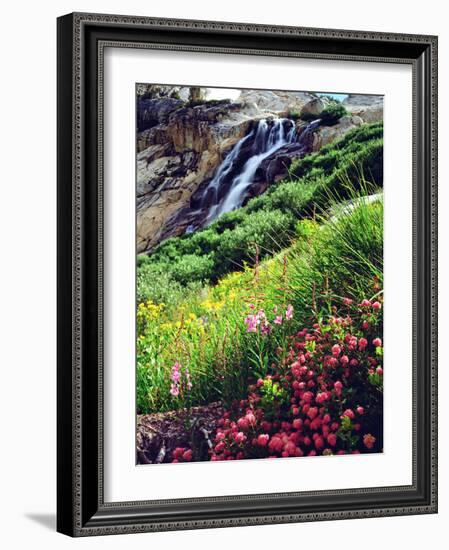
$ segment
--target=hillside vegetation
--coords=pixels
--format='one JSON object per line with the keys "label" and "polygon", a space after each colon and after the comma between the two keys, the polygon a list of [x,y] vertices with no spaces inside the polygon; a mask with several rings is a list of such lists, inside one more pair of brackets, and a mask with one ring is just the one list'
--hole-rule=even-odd
{"label": "hillside vegetation", "polygon": [[[275,374],[287,357],[291,337],[305,326],[325,323],[349,303],[361,303],[364,299],[381,300],[383,281],[383,240],[382,163],[383,133],[382,124],[376,123],[351,130],[341,139],[293,164],[288,178],[237,210],[224,215],[209,227],[191,234],[166,240],[149,256],[138,256],[137,287],[138,302],[137,383],[137,406],[140,413],[159,412],[209,403],[218,399],[227,406],[248,394],[248,384]],[[381,331],[381,318],[377,317],[376,330]]]}

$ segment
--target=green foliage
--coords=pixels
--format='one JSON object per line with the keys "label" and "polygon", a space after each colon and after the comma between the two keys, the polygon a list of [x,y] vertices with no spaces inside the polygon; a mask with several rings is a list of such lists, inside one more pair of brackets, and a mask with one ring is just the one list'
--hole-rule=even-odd
{"label": "green foliage", "polygon": [[345,107],[340,103],[333,102],[326,106],[323,110],[319,116],[322,125],[329,126],[335,125],[340,119],[347,114]]}
{"label": "green foliage", "polygon": [[[201,288],[201,282],[196,278],[194,282],[188,281],[184,286],[179,280],[175,280],[171,271],[162,263],[151,262],[143,259],[148,257],[144,256],[139,256],[137,274],[137,303],[144,302],[148,300],[152,300],[157,303],[177,303],[191,292]],[[183,275],[185,276],[188,270],[185,266]],[[202,260],[199,259],[200,265]]]}
{"label": "green foliage", "polygon": [[227,229],[222,233],[215,257],[218,277],[240,268],[246,263],[254,261],[257,254],[261,258],[280,250],[289,244],[291,236],[291,230],[294,224],[294,217],[289,213],[285,213],[280,210],[276,209],[269,211],[260,211],[247,218],[233,230]]}
{"label": "green foliage", "polygon": [[[351,200],[341,204],[336,196],[330,217],[297,221],[295,241],[280,253],[259,263],[256,268],[228,274],[211,287],[190,284],[187,288],[153,273],[152,286],[157,285],[164,302],[158,305],[151,301],[138,304],[137,380],[137,399],[139,412],[157,412],[185,406],[187,397],[173,398],[170,394],[170,371],[175,361],[189,368],[192,385],[188,398],[188,404],[199,405],[219,399],[227,403],[244,396],[248,384],[270,373],[280,349],[286,349],[286,339],[304,325],[333,314],[332,304],[346,296],[359,303],[363,297],[373,297],[382,288],[383,224],[383,210],[381,196],[373,203],[354,191]],[[263,309],[271,322],[276,314],[284,314],[287,304],[292,304],[294,313],[291,321],[273,329],[268,337],[247,333],[244,319],[249,313]],[[274,415],[283,402],[283,397],[276,384],[268,385],[263,391],[264,407]],[[146,260],[139,260],[142,269],[153,268]],[[314,343],[308,343],[308,351],[314,352]],[[372,376],[371,384],[376,385],[378,381]]]}
{"label": "green foliage", "polygon": [[260,406],[262,407],[265,413],[265,417],[269,420],[277,420],[279,417],[279,410],[288,403],[288,394],[286,390],[281,387],[279,383],[275,382],[270,378],[265,378],[259,389],[261,396]]}
{"label": "green foliage", "polygon": [[320,230],[316,231],[304,239],[300,239],[292,248],[289,257],[289,272],[291,291],[290,299],[298,311],[302,311],[305,320],[312,310],[317,315],[330,313],[330,305],[335,298],[345,296],[360,300],[365,296],[372,296],[383,279],[383,204],[381,199],[371,203],[363,197],[355,197],[332,218],[320,226]]}
{"label": "green foliage", "polygon": [[300,112],[296,110],[289,111],[288,118],[295,121],[301,118],[300,113]]}

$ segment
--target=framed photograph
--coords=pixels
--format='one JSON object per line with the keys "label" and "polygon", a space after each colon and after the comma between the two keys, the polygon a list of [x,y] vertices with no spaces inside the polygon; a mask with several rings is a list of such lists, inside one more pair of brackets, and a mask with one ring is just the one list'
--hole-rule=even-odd
{"label": "framed photograph", "polygon": [[437,512],[437,225],[437,37],[426,36],[75,13],[58,18],[58,532],[79,536],[429,513]]}

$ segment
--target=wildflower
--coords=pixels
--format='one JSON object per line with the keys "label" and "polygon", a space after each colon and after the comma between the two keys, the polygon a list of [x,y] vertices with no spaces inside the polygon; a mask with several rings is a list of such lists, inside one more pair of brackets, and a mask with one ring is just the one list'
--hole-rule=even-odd
{"label": "wildflower", "polygon": [[343,417],[347,417],[352,420],[353,418],[354,420],[355,415],[352,409],[346,409],[342,415],[342,419]]}
{"label": "wildflower", "polygon": [[309,403],[312,401],[313,397],[313,393],[309,391],[305,391],[302,397],[305,403]]}
{"label": "wildflower", "polygon": [[280,315],[279,315],[277,316],[276,316],[273,322],[273,323],[278,325],[282,325],[283,319],[284,318]]}
{"label": "wildflower", "polygon": [[290,303],[287,307],[285,314],[286,321],[287,320],[291,320],[293,317],[293,307]]}
{"label": "wildflower", "polygon": [[335,446],[337,442],[337,437],[335,433],[330,433],[327,437],[327,441],[330,446]]}
{"label": "wildflower", "polygon": [[369,307],[371,306],[371,302],[369,300],[365,299],[360,303],[361,308],[362,307]]}
{"label": "wildflower", "polygon": [[336,381],[334,384],[334,388],[337,395],[337,396],[341,395],[342,390],[343,386],[342,382],[340,381]]}
{"label": "wildflower", "polygon": [[302,423],[303,425],[302,419],[299,418],[295,418],[292,423],[292,427],[296,430],[300,430],[302,427]]}
{"label": "wildflower", "polygon": [[173,370],[171,376],[172,381],[176,384],[178,384],[181,379],[181,375],[179,370]]}
{"label": "wildflower", "polygon": [[364,338],[363,337],[359,339],[359,348],[361,351],[366,348],[367,344],[368,346],[368,341]]}
{"label": "wildflower", "polygon": [[268,443],[269,439],[269,435],[267,434],[259,434],[259,435],[257,438],[257,444],[262,447],[265,447]]}
{"label": "wildflower", "polygon": [[324,403],[328,398],[328,396],[327,392],[318,392],[316,396],[316,402],[320,404]]}
{"label": "wildflower", "polygon": [[249,425],[254,426],[256,423],[256,418],[253,413],[249,412],[249,414],[248,412],[245,418],[249,424]]}
{"label": "wildflower", "polygon": [[343,299],[343,303],[348,306],[352,304],[353,302],[353,300],[347,297],[344,297]]}
{"label": "wildflower", "polygon": [[172,455],[174,459],[176,459],[180,458],[183,454],[185,450],[184,448],[180,447],[176,447],[173,452]]}
{"label": "wildflower", "polygon": [[192,460],[192,458],[193,454],[191,449],[189,449],[185,451],[182,456],[183,460],[188,462]]}
{"label": "wildflower", "polygon": [[336,344],[331,347],[332,354],[335,358],[336,357],[340,355],[341,351],[341,348],[338,344]]}
{"label": "wildflower", "polygon": [[248,333],[252,333],[257,332],[258,320],[257,316],[255,315],[248,315],[245,319],[244,321],[247,326],[247,331]]}
{"label": "wildflower", "polygon": [[373,345],[376,347],[381,347],[382,345],[382,340],[379,338],[375,338],[373,341]]}
{"label": "wildflower", "polygon": [[234,437],[235,440],[237,444],[243,443],[245,442],[247,438],[245,434],[242,432],[238,432]]}
{"label": "wildflower", "polygon": [[363,442],[365,446],[369,449],[372,449],[375,443],[376,439],[372,434],[368,433],[363,436]]}
{"label": "wildflower", "polygon": [[188,368],[187,366],[185,369],[186,386],[189,391],[192,387],[191,379],[190,378],[190,374]]}
{"label": "wildflower", "polygon": [[356,410],[359,415],[363,415],[364,413],[364,408],[362,406],[358,406],[356,409]]}
{"label": "wildflower", "polygon": [[358,341],[357,337],[353,336],[350,336],[348,343],[351,350],[355,350],[357,346],[358,342]]}
{"label": "wildflower", "polygon": [[264,336],[268,335],[271,331],[271,327],[269,323],[265,320],[261,325],[261,334]]}
{"label": "wildflower", "polygon": [[287,456],[294,456],[296,451],[296,447],[294,443],[289,441],[289,442],[286,443],[284,447],[284,452],[285,452]]}
{"label": "wildflower", "polygon": [[249,428],[249,422],[247,418],[248,417],[242,417],[238,419],[237,424],[239,429],[243,431],[247,431]]}
{"label": "wildflower", "polygon": [[179,387],[175,384],[171,384],[170,393],[171,395],[175,397],[179,396]]}
{"label": "wildflower", "polygon": [[375,310],[380,310],[382,306],[380,302],[377,301],[372,304],[372,308]]}

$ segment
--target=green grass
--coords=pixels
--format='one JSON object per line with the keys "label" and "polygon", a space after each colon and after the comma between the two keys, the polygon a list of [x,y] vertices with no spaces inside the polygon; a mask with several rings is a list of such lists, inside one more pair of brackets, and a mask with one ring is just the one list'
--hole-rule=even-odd
{"label": "green grass", "polygon": [[[271,246],[271,252],[260,262],[261,250],[258,246],[259,259],[253,259],[256,265],[224,275],[215,285],[188,282],[190,286],[174,285],[170,292],[174,293],[164,305],[156,300],[143,303],[138,310],[137,375],[137,393],[138,411],[142,413],[163,411],[210,402],[219,399],[227,403],[244,395],[249,382],[269,372],[279,346],[285,349],[287,337],[309,322],[332,313],[332,304],[345,296],[358,300],[373,296],[382,286],[383,207],[381,200],[371,203],[364,199],[364,184],[351,187],[348,181],[342,183],[343,195],[356,203],[353,209],[342,207],[335,216],[336,206],[341,204],[341,195],[329,193],[326,200],[332,205],[331,213],[324,213],[312,219],[295,220],[288,246],[275,230],[266,229],[263,238],[267,248]],[[289,303],[295,308],[293,320],[276,329],[267,337],[247,333],[244,318],[251,312],[250,303],[257,309],[262,308],[273,318],[275,306],[282,313]],[[170,395],[170,370],[175,361],[188,366],[193,388],[176,398]],[[151,265],[144,261],[140,267],[139,276]],[[146,277],[142,276],[139,286],[144,286]],[[167,279],[162,279],[161,286],[167,283]]]}

